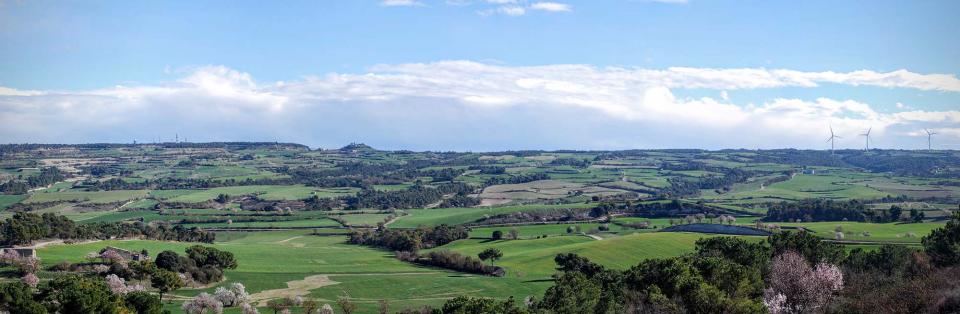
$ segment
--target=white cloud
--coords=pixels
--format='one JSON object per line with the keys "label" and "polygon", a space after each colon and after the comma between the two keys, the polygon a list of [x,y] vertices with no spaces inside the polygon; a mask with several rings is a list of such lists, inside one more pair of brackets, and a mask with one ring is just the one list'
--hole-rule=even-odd
{"label": "white cloud", "polygon": [[[678,145],[720,148],[751,143],[773,147],[793,146],[820,147],[828,124],[853,145],[859,145],[854,135],[872,127],[878,139],[922,128],[955,129],[960,120],[960,111],[932,111],[914,110],[891,113],[879,113],[868,104],[852,100],[776,98],[757,104],[733,104],[724,96],[728,90],[799,86],[812,87],[826,79],[818,72],[788,71],[788,78],[778,74],[788,70],[671,68],[666,70],[631,68],[599,68],[582,65],[504,66],[465,61],[445,61],[431,63],[379,65],[359,74],[334,73],[285,82],[257,83],[250,74],[219,66],[197,68],[180,80],[157,86],[116,87],[80,92],[28,91],[0,88],[0,132],[10,141],[101,141],[123,136],[188,131],[215,139],[244,140],[275,140],[277,136],[316,144],[317,138],[347,142],[373,137],[392,143],[417,143],[435,148],[457,148],[452,146],[483,143],[495,148],[528,148],[546,145],[568,148],[625,148],[642,140],[649,147]],[[882,79],[886,87],[947,90],[954,78],[896,71],[897,80]],[[858,72],[829,74],[830,83],[853,85],[880,84]],[[673,90],[690,88],[719,89],[719,99],[677,97]],[[890,77],[889,73],[875,73],[867,76]],[[943,137],[959,138],[946,130]]]}
{"label": "white cloud", "polygon": [[383,0],[382,2],[381,0],[381,5],[386,6],[419,6],[424,5],[420,2],[415,0]]}
{"label": "white cloud", "polygon": [[571,7],[567,4],[552,2],[538,2],[530,5],[530,8],[534,10],[538,10],[554,12],[567,12],[571,11]]}
{"label": "white cloud", "polygon": [[29,90],[19,90],[11,88],[0,86],[0,96],[30,96],[42,94],[42,92]]}
{"label": "white cloud", "polygon": [[520,16],[525,15],[526,11],[523,7],[517,6],[504,6],[497,8],[497,12],[503,14],[510,16]]}

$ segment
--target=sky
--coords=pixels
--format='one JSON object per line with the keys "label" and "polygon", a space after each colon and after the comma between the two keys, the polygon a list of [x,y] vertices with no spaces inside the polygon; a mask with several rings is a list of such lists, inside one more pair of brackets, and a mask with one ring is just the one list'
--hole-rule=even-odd
{"label": "sky", "polygon": [[772,148],[830,149],[830,128],[837,135],[836,148],[863,149],[870,131],[870,148],[926,149],[929,131],[935,149],[960,149],[960,18],[960,1],[799,1],[616,0],[588,1],[481,0],[180,1],[62,1],[0,0],[0,143],[57,143],[189,141],[281,141],[331,149],[356,141],[383,149],[482,151],[515,149]]}

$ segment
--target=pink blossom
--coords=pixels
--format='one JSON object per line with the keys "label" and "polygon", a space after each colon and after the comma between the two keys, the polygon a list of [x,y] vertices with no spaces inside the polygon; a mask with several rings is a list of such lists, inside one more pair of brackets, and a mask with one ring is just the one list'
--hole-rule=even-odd
{"label": "pink blossom", "polygon": [[105,259],[103,260],[108,260],[113,263],[122,263],[124,262],[124,258],[119,253],[114,250],[110,249],[107,250],[100,254],[100,258]]}
{"label": "pink blossom", "polygon": [[208,293],[201,293],[190,301],[184,302],[181,308],[187,313],[192,314],[202,314],[211,313],[220,314],[223,310],[223,304]]}
{"label": "pink blossom", "polygon": [[98,264],[93,267],[94,272],[99,273],[105,273],[109,271],[110,269],[110,267],[105,265],[99,264]]}
{"label": "pink blossom", "polygon": [[824,287],[832,291],[838,291],[842,289],[843,285],[843,275],[841,270],[835,265],[825,263],[819,263],[816,267],[813,274],[815,279]]}
{"label": "pink blossom", "polygon": [[[777,307],[781,310],[788,312],[808,312],[813,311],[826,305],[832,297],[835,292],[841,290],[843,285],[842,273],[837,266],[825,263],[821,263],[812,269],[803,256],[795,252],[789,251],[774,258],[771,264],[770,281],[770,287],[765,294],[765,302],[768,306],[768,310],[773,314],[775,309],[770,306]],[[778,300],[777,294],[783,295],[786,299],[780,304]]]}
{"label": "pink blossom", "polygon": [[256,307],[251,305],[247,303],[243,303],[241,306],[241,313],[244,314],[259,314],[259,312]]}
{"label": "pink blossom", "polygon": [[34,288],[38,285],[39,281],[38,277],[32,273],[28,273],[21,278],[21,282],[22,282]]}
{"label": "pink blossom", "polygon": [[127,292],[125,280],[114,274],[110,274],[105,277],[108,286],[114,294],[123,294]]}
{"label": "pink blossom", "polygon": [[788,313],[788,309],[786,306],[786,296],[781,293],[777,293],[772,289],[769,288],[764,290],[764,298],[763,303],[767,308],[770,314],[783,314]]}

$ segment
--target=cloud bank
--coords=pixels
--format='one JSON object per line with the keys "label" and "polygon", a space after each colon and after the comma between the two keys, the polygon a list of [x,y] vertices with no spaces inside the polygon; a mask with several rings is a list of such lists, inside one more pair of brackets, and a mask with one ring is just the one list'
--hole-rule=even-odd
{"label": "cloud bank", "polygon": [[[872,126],[872,138],[879,147],[925,148],[916,132],[924,128],[937,129],[942,143],[955,143],[960,136],[960,111],[929,111],[910,109],[892,113],[877,112],[871,105],[856,100],[821,98],[809,99],[773,98],[758,104],[730,103],[727,91],[791,87],[814,88],[831,83],[851,88],[866,86],[952,93],[960,92],[960,80],[950,74],[923,74],[904,71],[809,72],[781,69],[642,68],[598,67],[583,65],[505,66],[466,61],[443,62],[377,65],[360,74],[333,73],[283,82],[258,82],[249,74],[222,66],[199,67],[178,80],[155,86],[121,86],[85,91],[29,91],[0,87],[0,130],[7,142],[117,142],[170,140],[175,133],[194,141],[231,140],[282,140],[330,148],[358,140],[386,148],[484,150],[532,148],[566,148],[605,149],[685,147],[710,148],[761,148],[784,147],[823,148],[828,124],[845,137],[839,144],[858,149],[863,141],[855,135]],[[677,98],[676,90],[715,89],[721,97]]]}

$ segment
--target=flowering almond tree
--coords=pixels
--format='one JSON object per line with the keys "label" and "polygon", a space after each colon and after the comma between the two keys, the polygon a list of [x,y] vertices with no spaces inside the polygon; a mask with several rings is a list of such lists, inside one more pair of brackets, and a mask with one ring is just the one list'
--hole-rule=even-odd
{"label": "flowering almond tree", "polygon": [[811,267],[803,256],[793,251],[788,251],[774,258],[771,264],[770,281],[770,287],[764,291],[764,302],[771,314],[786,313],[801,313],[818,312],[828,303],[835,293],[843,288],[843,276],[841,271],[837,266],[827,263],[819,263],[815,267]]}

